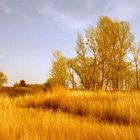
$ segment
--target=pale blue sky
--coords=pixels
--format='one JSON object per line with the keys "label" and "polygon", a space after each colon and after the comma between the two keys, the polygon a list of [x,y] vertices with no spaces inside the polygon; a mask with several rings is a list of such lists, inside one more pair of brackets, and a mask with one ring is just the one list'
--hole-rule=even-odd
{"label": "pale blue sky", "polygon": [[47,78],[50,67],[52,56],[52,52],[57,49],[62,51],[63,54],[67,56],[73,56],[76,38],[76,33],[79,31],[83,31],[87,26],[92,25],[96,25],[98,18],[103,15],[109,16],[116,19],[125,20],[129,21],[131,24],[132,30],[136,37],[136,40],[140,40],[140,0],[0,0],[0,71],[3,71],[8,77],[8,85],[11,85],[19,80],[24,79],[29,83],[43,83]]}

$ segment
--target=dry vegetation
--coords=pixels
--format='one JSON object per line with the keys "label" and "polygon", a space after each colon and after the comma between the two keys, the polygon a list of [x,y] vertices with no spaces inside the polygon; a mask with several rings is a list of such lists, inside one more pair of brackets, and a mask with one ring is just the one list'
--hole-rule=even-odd
{"label": "dry vegetation", "polygon": [[132,140],[140,140],[140,103],[140,95],[135,93],[122,93],[114,94],[100,93],[96,94],[91,92],[85,91],[86,92],[78,91],[70,91],[61,89],[55,89],[52,91],[53,93],[40,94],[20,96],[13,98],[7,96],[1,95],[0,100],[0,139],[5,140],[48,140],[83,140],[110,140],[125,140],[123,139]]}

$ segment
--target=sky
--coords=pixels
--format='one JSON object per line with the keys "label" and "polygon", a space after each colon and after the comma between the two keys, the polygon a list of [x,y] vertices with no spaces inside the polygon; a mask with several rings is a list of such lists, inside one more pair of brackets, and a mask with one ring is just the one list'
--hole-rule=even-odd
{"label": "sky", "polygon": [[74,49],[76,44],[76,40],[77,32],[83,32],[85,28],[91,25],[95,26],[100,16],[108,16],[114,19],[123,20],[130,22],[132,31],[136,37],[136,41],[140,41],[140,0],[0,0],[0,71],[4,72],[8,76],[8,81],[7,85],[12,86],[15,82],[19,82],[22,78],[29,83],[43,83],[46,81],[49,74],[49,70],[51,67],[51,61],[53,58],[53,54],[52,56],[54,50],[60,50],[65,56],[69,57],[73,57],[75,54]]}

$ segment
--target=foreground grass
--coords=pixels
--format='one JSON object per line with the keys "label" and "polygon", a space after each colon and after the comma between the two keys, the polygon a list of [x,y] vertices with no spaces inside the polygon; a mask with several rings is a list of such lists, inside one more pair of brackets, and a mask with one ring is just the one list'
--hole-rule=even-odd
{"label": "foreground grass", "polygon": [[22,97],[13,98],[13,99],[6,96],[0,96],[0,139],[5,140],[62,140],[125,140],[123,139],[131,140],[140,140],[140,94],[105,94],[103,93],[99,94],[95,94],[88,92],[74,91],[76,92],[62,91],[59,94],[57,90],[57,94],[50,94],[42,95],[44,94],[36,95],[29,95]]}

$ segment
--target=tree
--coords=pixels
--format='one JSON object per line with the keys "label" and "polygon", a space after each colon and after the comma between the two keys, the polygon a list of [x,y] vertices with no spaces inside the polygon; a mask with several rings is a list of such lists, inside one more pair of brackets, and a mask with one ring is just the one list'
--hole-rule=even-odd
{"label": "tree", "polygon": [[[140,48],[133,48],[134,41],[134,37],[131,31],[129,23],[125,21],[114,20],[108,17],[104,16],[98,20],[97,26],[93,27],[91,26],[85,30],[85,36],[83,36],[79,33],[77,34],[76,51],[76,57],[64,59],[61,54],[62,53],[58,53],[55,57],[55,61],[53,63],[51,73],[51,78],[48,80],[58,83],[62,82],[63,84],[66,83],[66,79],[71,84],[74,89],[76,84],[80,85],[82,88],[87,89],[93,90],[97,89],[116,91],[125,91],[130,89],[133,85],[134,77],[134,72],[137,86],[135,87],[139,88],[139,83],[140,79],[139,77],[140,61],[139,57],[140,53]],[[129,58],[133,53],[133,61],[131,62]],[[80,84],[77,81],[77,77],[79,80]],[[64,75],[62,75],[62,70],[63,72]]]}
{"label": "tree", "polygon": [[116,53],[114,53],[114,59],[115,59],[114,63],[113,67],[114,66],[116,74],[116,90],[119,90],[123,88],[124,87],[121,87],[123,83],[123,78],[124,78],[122,74],[123,74],[124,71],[125,73],[125,69],[126,69],[128,65],[126,65],[127,63],[127,56],[130,51],[131,48],[133,43],[134,38],[130,30],[130,26],[129,23],[123,21],[119,22],[118,20],[117,25],[117,38],[116,49]]}
{"label": "tree", "polygon": [[21,80],[19,84],[20,87],[26,87],[27,84],[26,84],[25,80]]}
{"label": "tree", "polygon": [[82,84],[84,88],[89,89],[94,89],[97,87],[105,90],[109,89],[110,90],[114,90],[116,91],[125,89],[124,82],[125,84],[126,77],[125,73],[128,72],[128,68],[130,64],[130,63],[127,58],[133,43],[134,38],[131,32],[129,23],[124,21],[112,20],[111,18],[102,16],[99,20],[97,26],[95,27],[90,26],[90,27],[85,30],[86,34],[84,37],[80,34],[78,32],[77,39],[76,54],[77,54],[75,58],[70,59],[69,64],[69,65],[75,72],[79,77]]}
{"label": "tree", "polygon": [[[133,42],[133,36],[130,30],[130,28],[129,23],[122,21],[113,20],[107,17],[102,16],[99,20],[97,27],[89,27],[86,33],[87,43],[91,51],[95,62],[96,59],[96,65],[95,69],[99,67],[100,79],[100,85],[101,89],[106,89],[109,87],[114,90],[122,90],[123,88],[123,84],[125,77],[124,78],[124,73],[127,68],[128,64],[127,59],[128,52],[129,52]],[[109,84],[110,82],[110,86],[108,86]]]}
{"label": "tree", "polygon": [[[95,41],[94,41],[96,45],[98,58],[98,62],[100,74],[100,88],[103,90],[108,88],[108,86],[110,79],[111,71],[112,55],[112,47],[116,42],[116,35],[114,30],[115,24],[112,19],[111,19],[107,17],[101,17],[99,20],[98,24],[95,30],[95,36],[94,34]],[[94,51],[93,52],[94,54]]]}
{"label": "tree", "polygon": [[88,48],[86,47],[86,43],[85,43],[83,38],[81,34],[78,33],[77,35],[77,39],[76,54],[77,54],[75,58],[69,59],[68,58],[68,63],[67,63],[69,68],[71,68],[79,78],[80,80],[80,82],[83,88],[88,89],[94,89],[95,87],[95,85],[97,81],[96,77],[98,77],[98,73],[96,73],[96,62],[95,58],[93,62],[93,58],[88,56]]}
{"label": "tree", "polygon": [[67,81],[68,85],[68,87],[73,89],[77,88],[77,83],[75,71],[68,65],[68,62],[67,65],[68,77]]}
{"label": "tree", "polygon": [[7,76],[2,72],[0,72],[0,86],[1,86],[7,82]]}
{"label": "tree", "polygon": [[54,54],[54,60],[52,62],[52,67],[50,73],[50,79],[49,77],[48,82],[52,85],[59,85],[66,86],[67,84],[67,75],[68,77],[67,73],[66,60],[62,55],[60,51],[55,51]]}
{"label": "tree", "polygon": [[12,86],[17,87],[26,87],[27,85],[25,81],[26,80],[20,80],[20,82],[18,84],[17,82]]}
{"label": "tree", "polygon": [[136,88],[139,89],[140,75],[139,76],[140,68],[140,42],[139,44],[134,46],[133,48],[132,46],[132,55],[133,57],[132,64],[134,67],[135,74]]}

